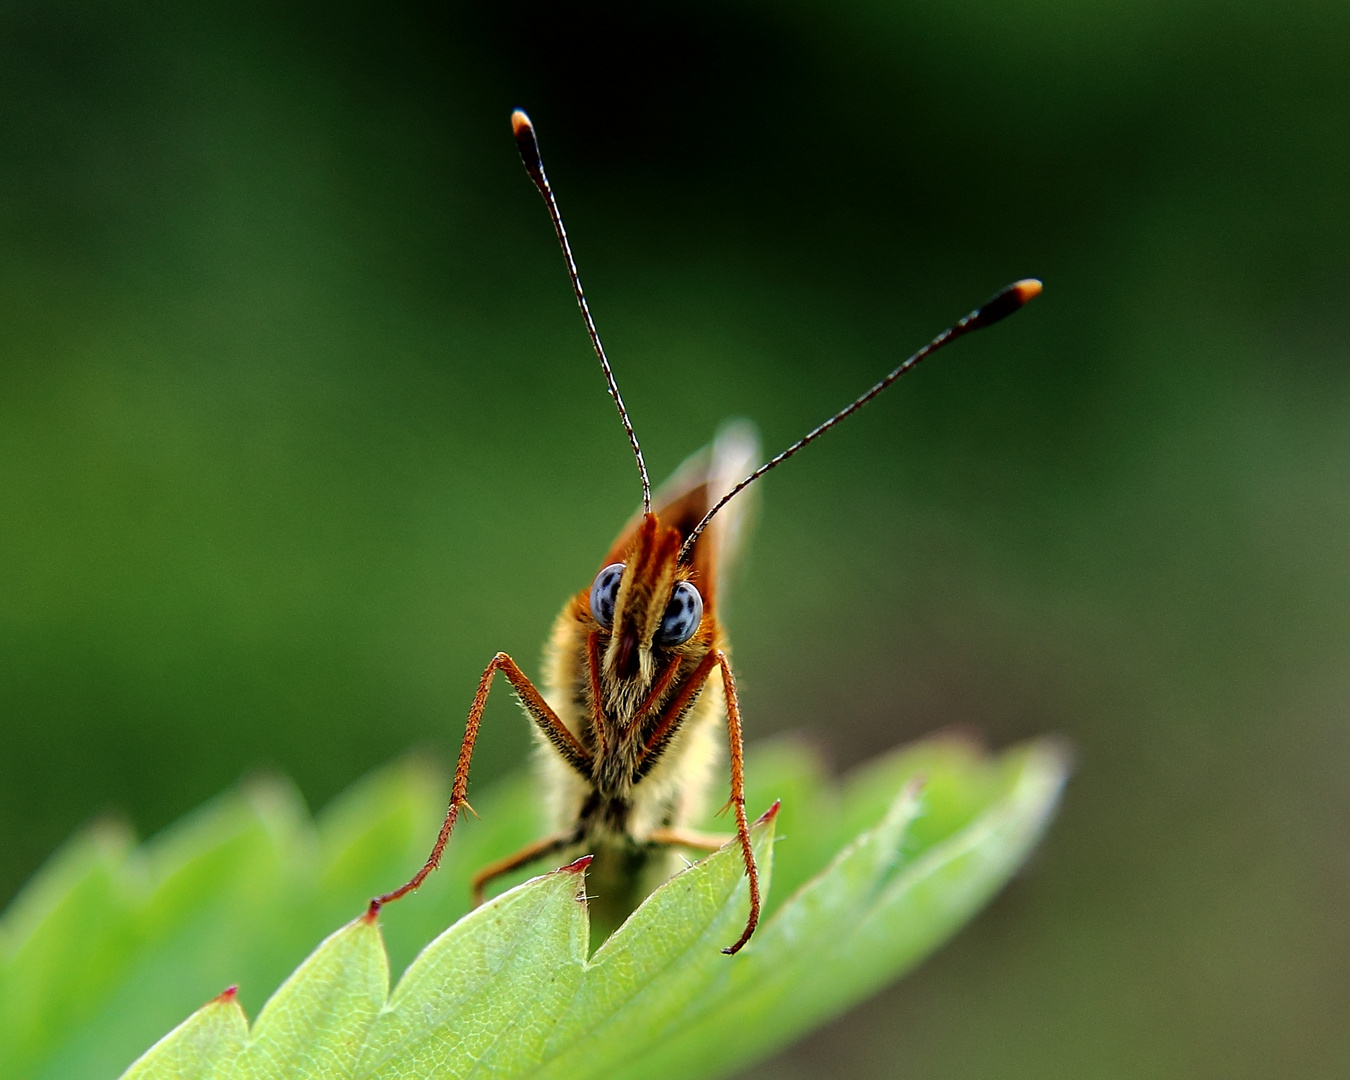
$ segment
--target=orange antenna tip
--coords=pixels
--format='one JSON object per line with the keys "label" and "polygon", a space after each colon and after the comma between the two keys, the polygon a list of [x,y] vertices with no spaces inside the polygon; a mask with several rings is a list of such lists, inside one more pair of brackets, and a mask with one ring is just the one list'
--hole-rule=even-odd
{"label": "orange antenna tip", "polygon": [[1018,310],[1042,291],[1042,281],[1029,277],[1009,285],[984,304],[944,331],[851,403],[754,471],[720,498],[687,536],[680,550],[679,563],[689,563],[694,544],[713,517],[743,489],[814,441],[831,428],[861,408],[925,359],[969,332],[993,325]]}
{"label": "orange antenna tip", "polygon": [[986,327],[998,322],[1017,311],[1042,291],[1042,283],[1039,279],[1029,278],[1017,281],[1001,291],[963,321],[962,331],[967,331]]}
{"label": "orange antenna tip", "polygon": [[536,185],[543,193],[545,182],[543,176],[542,164],[536,134],[531,120],[523,110],[518,109],[513,111],[511,118],[513,133],[521,158],[528,172]]}
{"label": "orange antenna tip", "polygon": [[608,391],[618,411],[639,471],[642,490],[642,502],[644,513],[651,510],[650,482],[639,443],[587,304],[556,199],[543,169],[539,147],[533,124],[524,110],[516,109],[511,116],[513,132],[520,156],[532,180],[545,202],[564,258],[577,303],[604,374]]}

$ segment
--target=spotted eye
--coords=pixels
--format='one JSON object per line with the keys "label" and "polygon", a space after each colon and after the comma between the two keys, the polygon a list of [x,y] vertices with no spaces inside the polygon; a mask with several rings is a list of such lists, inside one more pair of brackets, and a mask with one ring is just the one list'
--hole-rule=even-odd
{"label": "spotted eye", "polygon": [[673,646],[681,644],[690,639],[700,626],[703,613],[703,601],[697,589],[689,581],[682,581],[676,584],[655,636],[655,643],[664,646]]}
{"label": "spotted eye", "polygon": [[592,586],[589,599],[592,615],[604,628],[609,629],[613,624],[618,591],[625,564],[617,563],[605,567],[599,572]]}

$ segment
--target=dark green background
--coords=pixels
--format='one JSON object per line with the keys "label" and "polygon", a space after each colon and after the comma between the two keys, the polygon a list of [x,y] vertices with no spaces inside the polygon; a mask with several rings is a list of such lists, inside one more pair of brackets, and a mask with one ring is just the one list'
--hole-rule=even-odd
{"label": "dark green background", "polygon": [[[542,206],[519,165],[506,122],[511,106],[531,108],[598,317],[655,475],[667,474],[729,415],[752,417],[771,451],[793,439],[970,306],[1016,276],[1043,276],[1046,295],[1014,320],[955,348],[763,484],[761,521],[729,615],[750,735],[807,731],[840,767],[941,726],[970,725],[998,744],[1043,731],[1069,735],[1080,758],[1059,822],[1027,873],[974,926],[910,980],[752,1075],[766,1077],[1334,1077],[1350,1069],[1350,664],[1350,308],[1350,10],[1339,4],[1067,3],[574,5],[5,4],[0,20],[0,895],[7,896],[80,823],[112,810],[149,833],[260,766],[292,774],[314,805],[410,746],[450,757],[479,671],[502,648],[531,670],[559,604],[588,580],[638,495],[633,469],[568,291]],[[476,778],[515,768],[529,742],[505,695],[490,707]]]}

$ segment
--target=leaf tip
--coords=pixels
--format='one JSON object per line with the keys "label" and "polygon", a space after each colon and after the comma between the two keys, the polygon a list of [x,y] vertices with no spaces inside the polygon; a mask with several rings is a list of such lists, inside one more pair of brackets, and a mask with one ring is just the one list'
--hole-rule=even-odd
{"label": "leaf tip", "polygon": [[559,868],[558,873],[566,873],[579,874],[583,873],[593,860],[594,856],[590,854],[582,856],[571,863]]}
{"label": "leaf tip", "polygon": [[1039,738],[1035,744],[1038,753],[1050,768],[1058,770],[1066,778],[1077,769],[1077,752],[1072,742],[1065,737],[1052,735]]}
{"label": "leaf tip", "polygon": [[776,799],[772,805],[752,824],[757,825],[761,825],[775,820],[778,813],[781,807],[781,799]]}
{"label": "leaf tip", "polygon": [[211,1004],[217,1004],[228,1005],[234,1003],[237,997],[238,989],[238,985],[230,985],[212,1000]]}

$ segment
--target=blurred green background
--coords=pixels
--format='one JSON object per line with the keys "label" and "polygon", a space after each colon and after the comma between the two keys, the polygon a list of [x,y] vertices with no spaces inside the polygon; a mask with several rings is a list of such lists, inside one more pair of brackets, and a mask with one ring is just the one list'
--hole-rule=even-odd
{"label": "blurred green background", "polygon": [[[751,1075],[758,1077],[1333,1077],[1350,1071],[1350,729],[1350,349],[1350,9],[1338,4],[1086,3],[798,4],[102,4],[6,3],[0,23],[0,900],[79,824],[112,811],[148,834],[259,767],[291,774],[314,806],[410,746],[449,759],[478,673],[498,648],[537,672],[540,645],[564,597],[585,584],[638,497],[633,468],[571,298],[545,214],[509,139],[508,110],[531,109],[595,310],[654,473],[663,477],[733,414],[755,419],[771,452],[797,436],[971,306],[1017,276],[1043,276],[1046,296],[1014,320],[953,349],[763,484],[761,519],[729,613],[750,736],[803,730],[841,767],[941,726],[969,725],[996,744],[1051,730],[1071,737],[1080,762],[1059,821],[1034,864],[988,913],[915,976]],[[490,707],[474,781],[516,769],[530,740],[504,693]]]}

